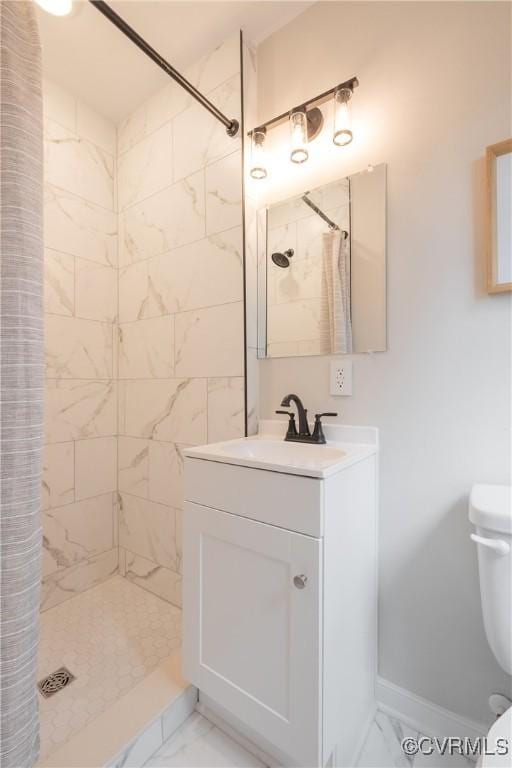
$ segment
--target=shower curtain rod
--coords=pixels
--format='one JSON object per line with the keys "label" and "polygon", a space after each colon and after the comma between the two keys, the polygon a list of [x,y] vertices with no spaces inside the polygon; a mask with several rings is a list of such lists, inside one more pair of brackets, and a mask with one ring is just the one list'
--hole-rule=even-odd
{"label": "shower curtain rod", "polygon": [[[340,231],[339,226],[334,222],[317,206],[307,197],[307,192],[300,198],[321,218],[327,223],[330,229],[336,231]],[[348,232],[341,230],[342,233],[345,239],[348,237]]]}
{"label": "shower curtain rod", "polygon": [[219,121],[225,126],[227,134],[232,137],[237,135],[239,128],[239,122],[235,119],[228,118],[199,91],[182,75],[173,67],[154,49],[120,16],[103,0],[90,0],[88,1],[136,45],[163,70],[192,96]]}

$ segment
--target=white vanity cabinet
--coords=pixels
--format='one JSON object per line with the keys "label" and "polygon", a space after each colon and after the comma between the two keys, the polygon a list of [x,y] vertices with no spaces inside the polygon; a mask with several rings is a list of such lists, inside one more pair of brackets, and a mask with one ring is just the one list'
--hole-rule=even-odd
{"label": "white vanity cabinet", "polygon": [[[375,665],[376,609],[376,449],[349,452],[338,470],[324,476],[307,476],[308,467],[261,468],[262,460],[250,467],[211,453],[216,447],[188,450],[185,465],[186,501],[183,520],[184,608],[183,674],[244,734],[283,765],[323,766],[337,749],[335,764],[349,764],[373,706]],[[291,461],[303,446],[290,449]]]}

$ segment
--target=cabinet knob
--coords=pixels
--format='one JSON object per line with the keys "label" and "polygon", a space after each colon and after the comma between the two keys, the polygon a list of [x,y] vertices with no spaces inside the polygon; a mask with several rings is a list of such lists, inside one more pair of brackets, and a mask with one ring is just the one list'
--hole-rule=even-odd
{"label": "cabinet knob", "polygon": [[301,574],[300,575],[296,575],[293,579],[293,583],[296,588],[299,589],[304,589],[306,586],[308,579],[307,575]]}

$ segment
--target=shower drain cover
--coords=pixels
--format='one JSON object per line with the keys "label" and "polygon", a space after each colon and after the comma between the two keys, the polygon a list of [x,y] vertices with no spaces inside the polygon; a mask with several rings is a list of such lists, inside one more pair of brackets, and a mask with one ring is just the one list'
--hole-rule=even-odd
{"label": "shower drain cover", "polygon": [[74,680],[75,680],[75,676],[65,667],[61,667],[38,682],[38,688],[43,697],[48,698],[59,692]]}

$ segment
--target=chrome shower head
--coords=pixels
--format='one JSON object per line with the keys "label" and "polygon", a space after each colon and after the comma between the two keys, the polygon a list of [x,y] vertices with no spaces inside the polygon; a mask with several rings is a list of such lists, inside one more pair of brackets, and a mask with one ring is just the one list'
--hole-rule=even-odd
{"label": "chrome shower head", "polygon": [[279,252],[274,252],[271,257],[274,264],[279,267],[283,268],[287,268],[290,264],[290,260],[294,254],[294,250],[290,248],[283,253]]}

